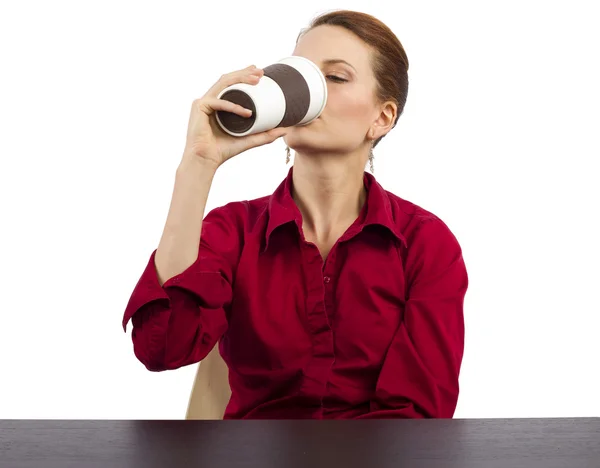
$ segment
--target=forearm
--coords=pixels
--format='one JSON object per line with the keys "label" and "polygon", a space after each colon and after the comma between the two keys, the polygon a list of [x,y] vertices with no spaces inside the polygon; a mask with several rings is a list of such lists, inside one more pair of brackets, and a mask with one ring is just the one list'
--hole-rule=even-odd
{"label": "forearm", "polygon": [[171,203],[163,232],[157,250],[155,258],[155,264],[159,280],[161,286],[170,278],[181,273],[197,260],[203,220],[209,193],[217,167],[192,158],[184,157],[177,170]]}

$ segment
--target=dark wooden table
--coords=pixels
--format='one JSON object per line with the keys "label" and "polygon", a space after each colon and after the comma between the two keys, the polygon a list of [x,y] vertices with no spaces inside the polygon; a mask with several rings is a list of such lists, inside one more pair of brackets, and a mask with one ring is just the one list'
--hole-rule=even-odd
{"label": "dark wooden table", "polygon": [[345,468],[350,467],[428,467],[493,468],[498,467],[581,468],[600,467],[600,418],[577,418],[573,419],[374,420],[366,421],[270,421],[62,420],[0,420],[0,468],[14,468],[169,467],[232,467],[280,468],[311,467]]}

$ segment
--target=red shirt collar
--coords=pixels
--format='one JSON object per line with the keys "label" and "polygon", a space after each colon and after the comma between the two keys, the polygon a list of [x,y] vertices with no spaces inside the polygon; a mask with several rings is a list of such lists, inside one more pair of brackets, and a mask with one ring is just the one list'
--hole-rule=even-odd
{"label": "red shirt collar", "polygon": [[[386,192],[373,175],[364,171],[364,182],[367,193],[367,198],[359,216],[359,222],[351,228],[357,232],[348,233],[349,237],[359,232],[366,226],[376,224],[386,228],[401,242],[407,247],[406,239],[400,231],[393,218],[390,200]],[[301,214],[291,195],[293,183],[293,165],[289,170],[287,176],[269,198],[268,207],[268,213],[269,217],[265,237],[265,251],[273,231],[281,225],[294,221],[301,230]]]}

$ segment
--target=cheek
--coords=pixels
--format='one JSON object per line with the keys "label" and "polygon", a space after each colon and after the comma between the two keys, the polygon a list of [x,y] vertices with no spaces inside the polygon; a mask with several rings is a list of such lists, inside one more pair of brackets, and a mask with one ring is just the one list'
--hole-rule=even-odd
{"label": "cheek", "polygon": [[332,90],[330,86],[326,110],[330,116],[338,118],[346,123],[355,123],[361,126],[371,111],[371,103],[361,95],[349,89],[344,91],[341,87]]}

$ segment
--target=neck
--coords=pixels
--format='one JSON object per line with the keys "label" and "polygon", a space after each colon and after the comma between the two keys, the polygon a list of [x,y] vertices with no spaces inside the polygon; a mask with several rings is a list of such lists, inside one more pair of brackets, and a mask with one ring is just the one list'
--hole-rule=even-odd
{"label": "neck", "polygon": [[341,228],[345,229],[357,218],[366,199],[366,190],[364,186],[364,161],[357,157],[325,157],[305,156],[296,152],[292,176],[293,186],[292,196],[302,215],[304,229],[314,233],[319,237],[326,237],[331,234],[335,235]]}

